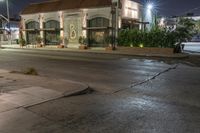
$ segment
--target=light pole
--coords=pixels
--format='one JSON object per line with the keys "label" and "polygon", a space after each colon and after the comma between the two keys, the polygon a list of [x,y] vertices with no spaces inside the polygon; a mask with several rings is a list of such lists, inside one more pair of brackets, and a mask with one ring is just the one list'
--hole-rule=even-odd
{"label": "light pole", "polygon": [[147,6],[148,11],[149,10],[152,10],[153,8],[153,4],[151,3],[150,2]]}
{"label": "light pole", "polygon": [[145,21],[149,22],[150,24],[149,30],[151,28],[152,24],[155,24],[156,26],[156,22],[157,20],[156,19],[157,15],[155,9],[155,7],[153,3],[147,3],[145,9]]}
{"label": "light pole", "polygon": [[120,0],[112,0],[112,5],[113,3],[112,8],[112,37],[113,35],[112,40],[112,46],[113,50],[115,50],[118,43],[117,41],[119,29],[118,24],[119,26],[119,4]]}

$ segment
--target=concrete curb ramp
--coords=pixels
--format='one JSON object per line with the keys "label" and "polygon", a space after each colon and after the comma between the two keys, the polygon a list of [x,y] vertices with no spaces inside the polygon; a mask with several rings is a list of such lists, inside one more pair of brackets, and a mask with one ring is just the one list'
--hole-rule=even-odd
{"label": "concrete curb ramp", "polygon": [[[63,133],[62,129],[63,127],[56,123],[33,112],[32,112],[28,109],[29,107],[37,105],[54,100],[65,97],[74,96],[82,94],[88,92],[89,87],[87,85],[77,82],[65,80],[58,80],[60,81],[69,85],[69,87],[68,85],[69,89],[67,88],[61,91],[62,90],[53,89],[47,86],[46,87],[36,86],[30,85],[30,87],[20,87],[20,86],[16,88],[12,91],[10,91],[3,93],[0,92],[0,133],[30,133],[28,132],[35,133]],[[2,77],[0,80],[3,83],[0,85],[10,85],[10,80],[6,80],[9,79],[13,80],[20,77],[21,79],[28,78],[32,79],[36,81],[35,84],[39,80],[45,81],[47,78],[38,77],[30,76],[18,75],[14,74],[10,74],[9,71],[0,69],[0,73]],[[76,87],[72,87],[74,85],[76,85]],[[35,79],[40,78],[37,80]],[[71,86],[69,84],[73,85]]]}
{"label": "concrete curb ramp", "polygon": [[15,91],[11,91],[8,93],[1,93],[0,98],[0,113],[3,112],[4,112],[18,108],[22,108],[20,107],[26,108],[43,103],[53,100],[55,100],[64,97],[75,96],[77,93],[77,95],[87,91],[89,87],[87,86],[84,87],[84,88],[77,90],[63,93],[58,91],[53,90],[44,88],[42,87],[32,87],[20,89]]}

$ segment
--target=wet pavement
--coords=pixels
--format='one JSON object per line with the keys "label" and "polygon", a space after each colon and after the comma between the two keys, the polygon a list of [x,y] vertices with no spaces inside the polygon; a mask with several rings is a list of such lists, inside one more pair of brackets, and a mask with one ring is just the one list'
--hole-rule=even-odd
{"label": "wet pavement", "polygon": [[49,77],[60,78],[82,82],[88,84],[94,91],[94,93],[62,98],[30,107],[20,108],[14,112],[8,112],[0,113],[0,132],[5,133],[25,133],[29,132],[38,133],[102,133],[161,133],[200,133],[200,68],[193,65],[186,65],[190,63],[181,63],[181,61],[174,60],[165,62],[165,59],[158,60],[119,56],[112,56],[108,57],[103,55],[64,53],[46,53],[21,51],[4,51],[0,52],[0,68],[6,68],[12,70],[19,70],[30,66],[36,68],[40,75]]}
{"label": "wet pavement", "polygon": [[[182,71],[189,68],[184,66],[180,66],[175,70],[164,74],[157,78],[143,84],[125,90],[118,93],[110,94],[104,94],[97,92],[93,94],[61,99],[34,107],[28,108],[28,110],[45,117],[63,126],[63,129],[67,132],[73,133],[80,132],[86,133],[91,132],[100,133],[104,132],[109,133],[113,133],[117,132],[122,133],[150,133],[154,132],[159,133],[196,133],[200,132],[200,95],[199,87],[200,85],[199,81],[200,77],[195,74],[200,74],[199,68],[194,71],[193,76],[189,76],[192,70],[186,70],[183,74]],[[192,81],[188,80],[189,77]]]}

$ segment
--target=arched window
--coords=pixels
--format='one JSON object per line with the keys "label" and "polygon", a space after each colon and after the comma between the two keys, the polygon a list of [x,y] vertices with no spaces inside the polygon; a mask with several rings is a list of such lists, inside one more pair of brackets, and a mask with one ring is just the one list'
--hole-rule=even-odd
{"label": "arched window", "polygon": [[52,28],[59,29],[60,27],[60,22],[55,20],[50,20],[46,22],[45,25],[46,30],[48,28]]}
{"label": "arched window", "polygon": [[26,29],[39,29],[39,22],[33,21],[31,21],[26,24]]}
{"label": "arched window", "polygon": [[95,18],[94,18],[90,20],[89,21],[89,27],[108,27],[109,25],[109,19],[101,17],[97,17]]}
{"label": "arched window", "polygon": [[27,29],[26,34],[26,39],[28,44],[35,43],[36,41],[36,37],[39,36],[39,31],[40,25],[39,27],[39,22],[35,21],[31,21],[27,23],[26,24],[26,31]]}
{"label": "arched window", "polygon": [[55,20],[50,20],[45,23],[44,24],[45,30],[44,35],[45,33],[45,44],[50,45],[55,45],[59,44],[60,36],[60,22]]}
{"label": "arched window", "polygon": [[97,17],[95,18],[94,18],[88,21],[88,25],[89,29],[88,31],[89,45],[93,47],[104,47],[108,45],[105,43],[105,39],[109,36],[109,28],[108,30],[109,24],[109,19],[102,17]]}

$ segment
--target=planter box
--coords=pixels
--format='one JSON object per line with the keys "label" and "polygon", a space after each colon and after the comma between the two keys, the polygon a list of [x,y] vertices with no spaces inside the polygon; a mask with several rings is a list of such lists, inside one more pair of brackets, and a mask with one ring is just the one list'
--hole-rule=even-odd
{"label": "planter box", "polygon": [[57,48],[64,48],[64,45],[58,45]]}
{"label": "planter box", "polygon": [[128,53],[143,54],[147,54],[145,55],[152,54],[156,54],[154,55],[158,54],[156,55],[160,54],[165,55],[170,55],[174,54],[174,49],[172,48],[162,48],[146,47],[142,48],[136,47],[118,47],[117,49],[121,52]]}
{"label": "planter box", "polygon": [[27,45],[24,45],[20,44],[20,48],[22,48],[26,46]]}
{"label": "planter box", "polygon": [[110,47],[106,47],[105,50],[107,51],[111,51],[116,50],[116,48]]}
{"label": "planter box", "polygon": [[80,50],[84,50],[88,48],[87,45],[80,45],[79,48]]}
{"label": "planter box", "polygon": [[37,44],[38,49],[39,48],[43,47],[43,45],[41,44]]}

